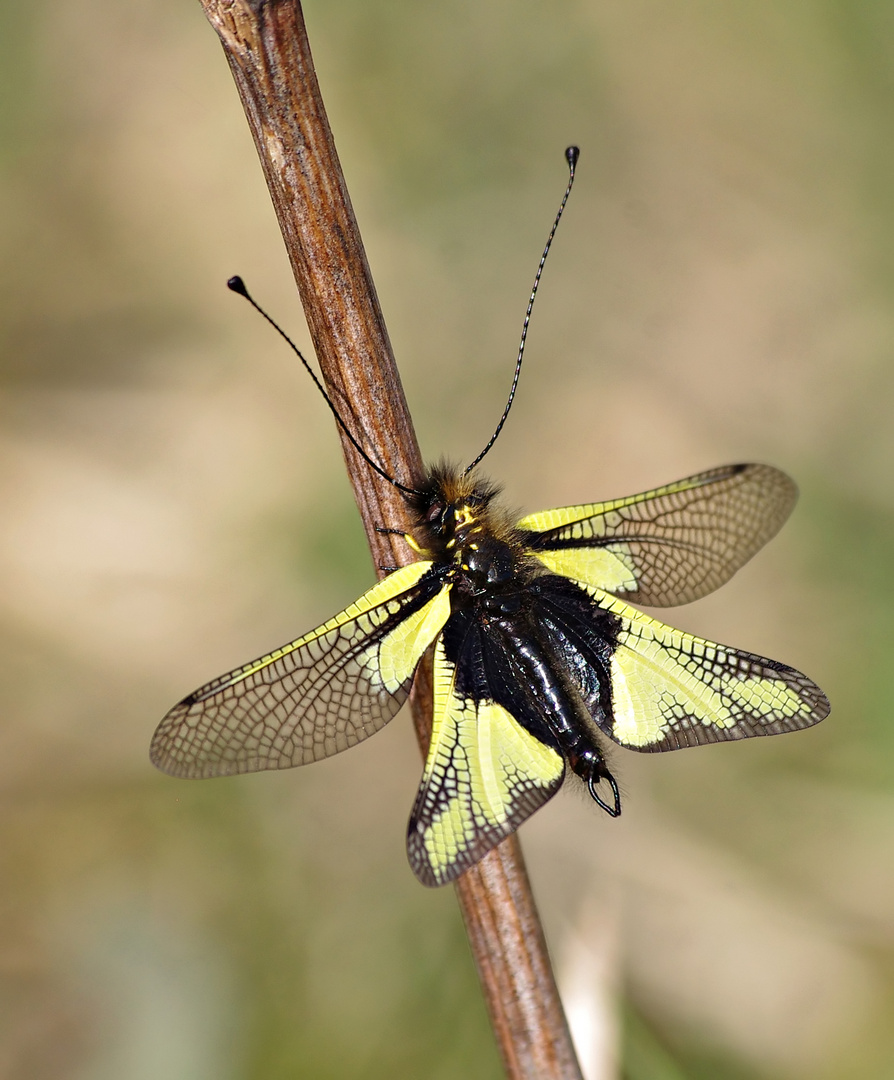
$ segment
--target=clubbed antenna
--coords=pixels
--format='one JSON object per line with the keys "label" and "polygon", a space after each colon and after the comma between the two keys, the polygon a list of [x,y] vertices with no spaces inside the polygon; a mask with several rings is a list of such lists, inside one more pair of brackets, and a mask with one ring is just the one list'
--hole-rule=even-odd
{"label": "clubbed antenna", "polygon": [[285,332],[250,295],[242,278],[236,274],[227,281],[228,288],[245,298],[255,309],[277,332],[286,342],[298,357],[326,402],[336,420],[355,449],[370,466],[381,476],[395,487],[406,494],[414,495],[419,493],[413,489],[405,486],[393,478],[379,465],[374,461],[358,442],[339,413],[321,382],[299,349]]}

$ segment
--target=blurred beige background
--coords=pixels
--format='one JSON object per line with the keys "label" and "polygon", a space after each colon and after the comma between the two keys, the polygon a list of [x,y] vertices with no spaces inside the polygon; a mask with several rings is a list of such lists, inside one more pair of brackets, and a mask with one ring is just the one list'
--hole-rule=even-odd
{"label": "blurred beige background", "polygon": [[[769,460],[799,480],[802,501],[785,532],[716,596],[662,617],[687,629],[789,662],[815,677],[834,702],[829,721],[803,734],[653,757],[614,752],[626,813],[614,823],[579,794],[564,792],[521,831],[568,1000],[584,1027],[601,971],[615,988],[619,1051],[629,1080],[894,1077],[894,706],[892,702],[894,466],[894,199],[894,15],[882,2],[677,3],[672,0],[430,4],[309,1],[305,10],[324,94],[425,454],[469,460],[490,433],[505,399],[528,287],[565,178],[564,145],[582,146],[578,184],[545,274],[517,406],[487,466],[525,510],[632,493],[729,460]],[[349,602],[373,577],[327,411],[292,357],[223,282],[236,271],[305,346],[308,340],[254,151],[218,44],[195,2],[3,4],[7,45],[0,97],[3,215],[0,580],[2,603],[0,1075],[4,1080],[226,1080],[358,1077],[492,1078],[500,1074],[451,890],[424,891],[407,868],[402,837],[421,767],[406,716],[352,753],[301,771],[195,784],[168,780],[147,763],[148,738],[168,707],[206,679],[298,635]]]}

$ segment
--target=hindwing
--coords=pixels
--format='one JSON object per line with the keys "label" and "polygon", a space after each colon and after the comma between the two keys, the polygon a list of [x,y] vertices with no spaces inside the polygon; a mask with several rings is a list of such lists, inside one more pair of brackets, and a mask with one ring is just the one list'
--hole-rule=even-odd
{"label": "hindwing", "polygon": [[406,698],[418,661],[442,628],[450,613],[450,587],[429,561],[417,562],[391,573],[342,612],[308,634],[201,687],[173,708],[157,728],[150,751],[153,763],[173,776],[197,778],[292,767],[333,755],[372,735],[395,715]]}
{"label": "hindwing", "polygon": [[553,509],[526,516],[517,523],[524,544],[550,570],[635,602],[655,606],[671,606],[690,602],[721,586],[778,531],[796,502],[797,488],[785,474],[768,465],[726,465],[645,493],[608,502]]}
{"label": "hindwing", "polygon": [[[798,730],[816,724],[827,715],[831,706],[819,687],[799,671],[775,661],[698,638],[665,625],[600,590],[547,576],[537,580],[541,595],[538,608],[548,642],[574,680],[598,727],[615,742],[638,751],[667,751],[695,745]],[[587,595],[591,612],[585,617],[573,593]]]}
{"label": "hindwing", "polygon": [[564,777],[565,762],[558,750],[530,731],[540,729],[541,720],[532,704],[526,700],[524,686],[512,681],[512,657],[502,642],[496,641],[474,620],[457,635],[455,623],[447,626],[434,654],[434,707],[432,736],[421,784],[409,822],[407,846],[410,864],[420,881],[432,887],[454,880],[515,829],[558,790]]}
{"label": "hindwing", "polygon": [[831,706],[818,686],[799,671],[771,659],[717,644],[671,628],[615,599],[604,598],[607,605],[621,622],[611,664],[612,706],[611,726],[603,728],[614,741],[640,751],[663,751],[712,742],[783,733],[812,726],[827,716]]}

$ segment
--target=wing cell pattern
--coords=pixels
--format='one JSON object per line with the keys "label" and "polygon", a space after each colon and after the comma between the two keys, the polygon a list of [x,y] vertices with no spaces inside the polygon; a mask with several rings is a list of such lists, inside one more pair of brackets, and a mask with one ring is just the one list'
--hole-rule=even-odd
{"label": "wing cell pattern", "polygon": [[420,561],[390,574],[338,615],[305,636],[207,684],[175,706],[162,721],[152,741],[151,760],[166,773],[185,778],[200,778],[297,766],[336,754],[373,734],[392,718],[406,698],[418,662],[450,615],[450,585],[444,585],[428,561]]}
{"label": "wing cell pattern", "polygon": [[[447,658],[443,640],[438,640],[434,661],[434,713],[432,739],[420,787],[409,824],[407,846],[410,863],[419,880],[432,887],[452,881],[476,862],[554,794],[564,778],[565,764],[561,755],[528,732],[481,685],[479,693],[460,692],[457,687],[457,666]],[[476,634],[472,633],[460,661],[465,673],[477,649]]]}
{"label": "wing cell pattern", "polygon": [[517,526],[534,555],[553,572],[612,593],[632,602],[655,606],[671,606],[686,603],[712,592],[725,582],[777,532],[792,510],[798,493],[795,485],[784,473],[767,465],[726,465],[651,491],[614,501],[549,510],[523,517]]}
{"label": "wing cell pattern", "polygon": [[667,751],[701,744],[788,732],[815,725],[829,713],[829,702],[818,686],[803,674],[781,663],[698,638],[667,626],[604,594],[590,590],[597,602],[617,616],[616,640],[610,663],[612,709],[594,717],[608,736],[622,745],[641,751]]}

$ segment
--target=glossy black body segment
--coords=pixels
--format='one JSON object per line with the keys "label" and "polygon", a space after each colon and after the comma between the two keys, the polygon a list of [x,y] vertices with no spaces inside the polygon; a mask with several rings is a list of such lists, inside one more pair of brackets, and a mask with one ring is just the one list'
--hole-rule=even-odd
{"label": "glossy black body segment", "polygon": [[[492,587],[476,595],[462,569],[453,592],[452,614],[442,633],[446,657],[456,668],[456,694],[471,700],[492,701],[506,709],[526,731],[561,754],[584,781],[610,777],[597,736],[597,726],[612,731],[610,659],[616,638],[617,620],[574,583],[555,575],[541,574],[526,580],[527,574],[511,574],[502,588]],[[498,566],[510,559],[510,552],[494,543],[487,545]]]}

